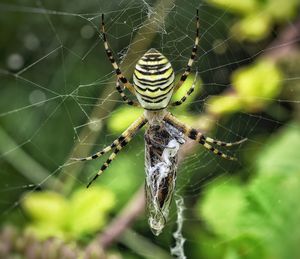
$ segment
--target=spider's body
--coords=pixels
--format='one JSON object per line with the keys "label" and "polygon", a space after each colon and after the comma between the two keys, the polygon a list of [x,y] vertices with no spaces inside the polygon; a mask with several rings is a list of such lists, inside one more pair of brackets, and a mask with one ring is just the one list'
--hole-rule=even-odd
{"label": "spider's body", "polygon": [[[114,149],[113,153],[109,157],[92,180],[89,182],[88,187],[107,168],[117,155],[130,141],[141,128],[148,124],[148,128],[145,134],[145,160],[146,180],[145,189],[148,212],[149,212],[149,224],[154,234],[158,235],[165,225],[175,185],[178,151],[180,147],[184,142],[184,137],[187,137],[199,143],[205,148],[217,155],[225,159],[232,160],[237,160],[235,158],[227,155],[215,148],[211,144],[228,147],[241,143],[247,139],[231,143],[228,143],[210,138],[203,135],[200,131],[189,126],[181,122],[169,112],[167,110],[167,106],[177,106],[183,103],[194,90],[194,83],[181,99],[170,104],[173,93],[179,89],[185,81],[191,70],[198,46],[199,40],[199,18],[197,9],[196,24],[196,36],[191,55],[185,70],[178,83],[174,83],[175,77],[173,69],[167,58],[157,50],[151,49],[146,52],[137,63],[133,75],[133,85],[124,77],[114,57],[107,41],[104,25],[104,15],[102,15],[102,34],[106,53],[117,75],[116,88],[120,94],[125,103],[136,106],[141,106],[146,111],[122,133],[113,143],[102,150],[89,157],[74,159],[82,161],[95,159]],[[138,102],[129,99],[125,93],[121,84],[138,98]]]}
{"label": "spider's body", "polygon": [[175,76],[173,69],[170,63],[167,58],[155,49],[152,48],[146,52],[143,56],[137,63],[134,71],[133,78],[133,84],[135,91],[136,96],[140,104],[144,109],[151,110],[158,110],[166,108],[172,96],[173,92]]}

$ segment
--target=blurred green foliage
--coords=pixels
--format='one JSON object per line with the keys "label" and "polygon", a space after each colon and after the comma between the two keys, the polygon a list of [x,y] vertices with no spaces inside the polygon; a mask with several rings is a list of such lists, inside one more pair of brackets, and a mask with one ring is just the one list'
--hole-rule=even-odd
{"label": "blurred green foliage", "polygon": [[[300,215],[299,199],[294,197],[300,197],[300,154],[298,150],[300,143],[300,124],[291,124],[271,138],[257,156],[254,175],[249,183],[241,184],[236,177],[228,178],[213,182],[206,188],[204,198],[198,202],[199,216],[205,220],[208,229],[213,235],[202,240],[205,258],[283,258],[299,258],[300,254],[299,242],[300,238],[299,221]],[[211,244],[210,248],[206,249],[209,242]]]}
{"label": "blurred green foliage", "polygon": [[208,109],[211,113],[221,115],[225,113],[230,113],[239,111],[254,112],[262,109],[275,99],[281,91],[283,78],[283,75],[278,66],[268,59],[261,59],[250,66],[244,67],[237,70],[232,74],[232,85],[235,92],[226,95],[214,97],[210,99]]}
{"label": "blurred green foliage", "polygon": [[46,239],[52,237],[57,237],[64,240],[77,240],[94,233],[103,227],[108,219],[108,214],[115,204],[115,198],[114,193],[110,190],[101,186],[93,186],[87,192],[86,188],[79,188],[68,198],[56,192],[46,191],[26,194],[23,200],[22,206],[25,212],[29,217],[31,221],[26,228],[26,231],[41,239]]}
{"label": "blurred green foliage", "polygon": [[282,83],[283,79],[283,75],[277,66],[271,61],[262,59],[258,61],[254,64],[246,68],[242,68],[235,71],[232,76],[232,81],[233,87],[236,91],[238,95],[243,103],[243,107],[246,111],[253,112],[257,110],[261,110],[266,104],[273,100],[277,97],[281,90]]}
{"label": "blurred green foliage", "polygon": [[223,9],[228,10],[240,16],[240,20],[235,23],[232,28],[232,32],[235,37],[240,40],[246,39],[252,41],[257,41],[269,36],[270,33],[274,24],[283,23],[288,19],[295,17],[298,13],[298,8],[300,4],[299,0],[291,0],[287,1],[283,0],[245,0],[241,1],[237,0],[206,0],[210,3]]}

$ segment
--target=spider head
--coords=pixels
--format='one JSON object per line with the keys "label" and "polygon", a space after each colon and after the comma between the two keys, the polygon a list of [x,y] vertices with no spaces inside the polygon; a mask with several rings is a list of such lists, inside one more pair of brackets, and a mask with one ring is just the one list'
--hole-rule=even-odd
{"label": "spider head", "polygon": [[172,96],[173,92],[175,76],[171,64],[165,56],[155,49],[151,48],[151,49],[147,51],[137,63],[134,70],[133,79],[134,86],[137,98],[143,108],[151,110],[158,110],[166,108]]}

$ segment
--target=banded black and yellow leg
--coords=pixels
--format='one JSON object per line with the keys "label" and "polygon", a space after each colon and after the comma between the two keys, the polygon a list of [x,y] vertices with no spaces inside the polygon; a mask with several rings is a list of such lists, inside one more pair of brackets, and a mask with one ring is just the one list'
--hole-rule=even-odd
{"label": "banded black and yellow leg", "polygon": [[217,155],[225,159],[235,161],[238,159],[235,157],[230,156],[217,149],[206,142],[202,140],[198,141],[198,143],[199,143],[205,147],[207,149]]}
{"label": "banded black and yellow leg", "polygon": [[147,122],[146,117],[145,119],[144,115],[141,115],[136,121],[131,124],[128,128],[121,136],[122,136],[125,138],[117,144],[115,149],[113,153],[111,154],[107,160],[102,166],[99,171],[89,183],[87,186],[88,188],[92,183],[92,182],[96,180],[96,178],[102,174],[108,167],[110,164],[115,158],[120,150],[130,142],[130,141],[135,135]]}
{"label": "banded black and yellow leg", "polygon": [[203,141],[210,143],[218,145],[218,146],[229,147],[236,145],[238,145],[248,140],[249,139],[245,138],[235,142],[226,142],[218,140],[208,137],[206,137],[202,135],[202,137],[199,137],[205,140]]}
{"label": "banded black and yellow leg", "polygon": [[88,184],[87,187],[88,188],[109,166],[110,164],[116,157],[119,152],[124,147],[129,143],[132,138],[129,136],[119,145],[118,145],[114,151],[109,157],[106,161],[102,166],[98,172]]}
{"label": "banded black and yellow leg", "polygon": [[189,96],[193,93],[197,79],[198,73],[197,71],[192,85],[186,93],[179,101],[174,101],[176,102],[171,103],[171,106],[178,106],[185,102],[188,96]]}
{"label": "banded black and yellow leg", "polygon": [[140,104],[139,103],[134,101],[127,97],[127,96],[121,86],[118,80],[116,82],[116,88],[119,93],[121,96],[124,102],[129,105],[140,107]]}
{"label": "banded black and yellow leg", "polygon": [[175,117],[173,116],[170,113],[165,116],[164,121],[165,121],[170,124],[176,128],[180,131],[184,133],[184,135],[196,141],[215,154],[220,156],[225,159],[232,160],[236,160],[236,158],[225,154],[221,151],[215,148],[208,143],[211,143],[216,144],[220,146],[228,147],[239,144],[240,144],[248,139],[243,139],[239,141],[230,143],[225,142],[213,139],[205,136],[199,131],[181,122]]}
{"label": "banded black and yellow leg", "polygon": [[185,81],[189,74],[190,74],[191,68],[193,64],[196,54],[198,48],[199,40],[199,26],[200,28],[199,21],[199,12],[197,8],[196,19],[196,36],[193,48],[192,49],[192,53],[189,60],[185,71],[182,75],[179,82],[176,85],[174,89],[175,91],[179,89]]}
{"label": "banded black and yellow leg", "polygon": [[71,158],[71,160],[76,161],[84,161],[96,159],[100,157],[110,151],[118,145],[123,142],[126,137],[128,134],[129,133],[125,131],[125,132],[120,135],[120,137],[119,137],[115,140],[108,146],[90,156],[81,158]]}
{"label": "banded black and yellow leg", "polygon": [[133,93],[134,93],[134,88],[132,85],[125,77],[122,73],[119,66],[115,60],[112,51],[109,46],[106,35],[105,28],[104,18],[104,14],[102,14],[102,34],[104,43],[104,47],[107,55],[112,65],[119,80],[123,83],[125,87]]}

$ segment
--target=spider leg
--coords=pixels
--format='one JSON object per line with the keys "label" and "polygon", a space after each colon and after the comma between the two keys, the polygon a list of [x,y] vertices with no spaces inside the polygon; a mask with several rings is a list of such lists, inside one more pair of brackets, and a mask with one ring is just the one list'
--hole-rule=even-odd
{"label": "spider leg", "polygon": [[138,102],[134,101],[127,97],[127,96],[121,86],[118,80],[116,82],[116,88],[119,93],[121,96],[124,102],[129,105],[140,107],[140,104]]}
{"label": "spider leg", "polygon": [[212,143],[220,146],[227,147],[240,144],[248,139],[243,139],[239,141],[230,143],[225,142],[213,139],[205,136],[199,131],[181,122],[175,117],[169,113],[165,116],[164,121],[165,121],[173,126],[182,132],[186,136],[196,141],[215,154],[222,157],[222,158],[230,160],[238,160],[235,158],[225,154],[221,151],[215,148],[209,144],[207,143]]}
{"label": "spider leg", "polygon": [[[96,159],[100,157],[114,148],[119,145],[123,145],[121,144],[125,141],[126,137],[136,133],[135,130],[139,130],[139,128],[137,129],[138,125],[143,123],[142,119],[146,119],[142,116],[141,116],[126,129],[118,138],[114,140],[111,144],[100,151],[97,152],[90,156],[81,158],[71,158],[71,160],[78,161],[84,161]],[[141,126],[142,128],[146,122]]]}
{"label": "spider leg", "polygon": [[87,188],[105,171],[109,166],[111,162],[115,159],[118,153],[122,148],[128,144],[131,139],[132,138],[128,137],[119,145],[117,145],[116,149],[114,151],[109,157],[106,161],[102,166],[98,172],[89,183],[88,182]]}
{"label": "spider leg", "polygon": [[104,43],[104,47],[107,55],[112,65],[119,80],[123,83],[125,87],[131,91],[133,94],[134,92],[134,88],[132,85],[125,77],[122,73],[119,66],[115,60],[112,51],[109,46],[106,35],[105,31],[104,14],[102,14],[102,34]]}
{"label": "spider leg", "polygon": [[111,150],[118,145],[123,142],[127,134],[124,132],[115,140],[108,146],[90,156],[86,157],[78,158],[71,158],[71,160],[76,161],[84,161],[96,159],[100,157]]}
{"label": "spider leg", "polygon": [[122,148],[126,146],[135,135],[147,122],[146,118],[142,114],[136,121],[132,123],[129,127],[121,136],[123,135],[124,137],[123,141],[119,142],[114,151],[109,157],[106,161],[102,166],[98,172],[90,182],[88,183],[87,188],[96,180],[98,176],[99,176],[107,169],[110,164],[115,158],[117,156],[118,152],[122,150]]}
{"label": "spider leg", "polygon": [[175,91],[179,89],[185,81],[188,76],[190,73],[192,65],[193,65],[194,59],[195,58],[198,47],[199,41],[199,26],[200,28],[199,21],[199,11],[197,8],[196,19],[196,36],[194,45],[192,49],[192,53],[187,65],[185,72],[182,75],[179,82],[176,85],[174,89]]}
{"label": "spider leg", "polygon": [[195,86],[198,74],[198,73],[197,71],[192,85],[186,93],[179,101],[176,101],[172,103],[171,102],[171,106],[178,106],[185,102],[188,96],[189,96],[193,93]]}

